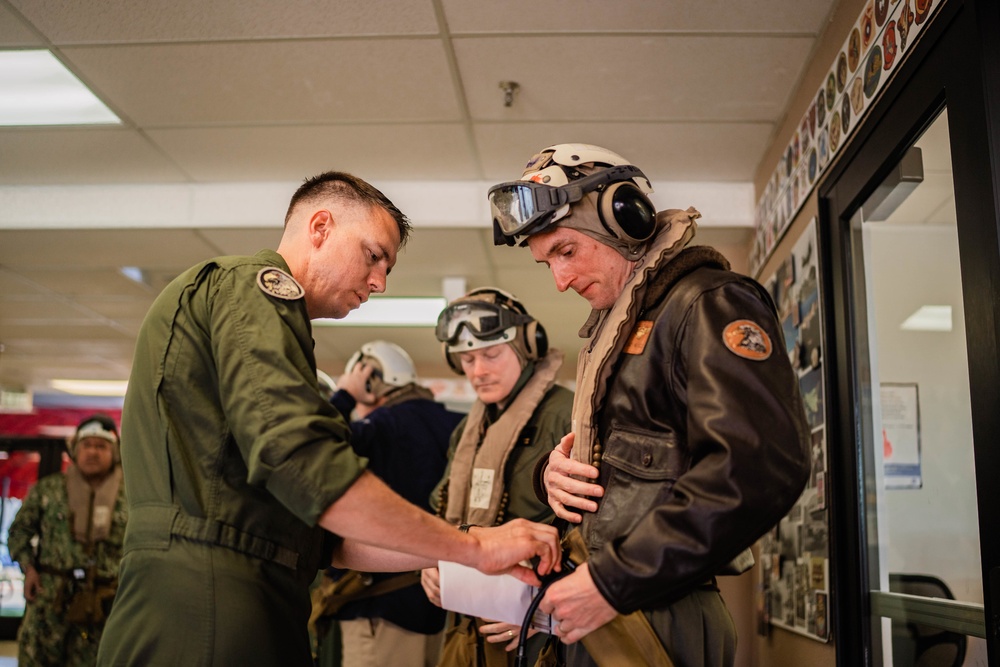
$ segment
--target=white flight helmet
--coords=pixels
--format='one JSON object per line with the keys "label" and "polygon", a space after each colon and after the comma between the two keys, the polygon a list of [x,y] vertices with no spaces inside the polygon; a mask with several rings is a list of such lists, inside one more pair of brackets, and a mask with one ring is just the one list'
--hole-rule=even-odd
{"label": "white flight helmet", "polygon": [[[656,210],[648,196],[654,190],[644,173],[615,152],[588,144],[560,144],[545,148],[528,161],[520,180],[494,185],[488,193],[493,217],[495,245],[514,245],[519,237],[526,237],[559,225],[576,229],[614,248],[628,259],[637,259],[656,230]],[[572,205],[587,198],[592,192],[597,215],[570,215]]]}
{"label": "white flight helmet", "polygon": [[524,305],[514,295],[495,287],[482,287],[474,289],[463,296],[451,302],[440,314],[435,331],[436,338],[441,342],[444,356],[450,368],[458,374],[464,374],[458,355],[462,353],[501,344],[510,344],[524,363],[544,357],[548,349],[548,342],[545,330],[527,311]]}
{"label": "white flight helmet", "polygon": [[556,227],[570,227],[612,247],[627,259],[634,260],[641,256],[657,228],[656,210],[648,196],[654,189],[641,170],[616,153],[591,144],[558,144],[544,149],[529,160],[519,180],[493,186],[488,193],[493,217],[493,244],[498,245],[514,245],[519,237],[526,237]]}
{"label": "white flight helmet", "polygon": [[337,390],[336,381],[324,371],[317,369],[317,373],[318,385],[321,392],[326,399],[329,400]]}
{"label": "white flight helmet", "polygon": [[417,378],[415,367],[411,358],[403,348],[391,342],[380,340],[376,340],[365,344],[350,358],[345,367],[345,373],[349,373],[354,366],[359,362],[375,367],[371,377],[369,391],[378,396],[384,395],[395,389],[416,382]]}

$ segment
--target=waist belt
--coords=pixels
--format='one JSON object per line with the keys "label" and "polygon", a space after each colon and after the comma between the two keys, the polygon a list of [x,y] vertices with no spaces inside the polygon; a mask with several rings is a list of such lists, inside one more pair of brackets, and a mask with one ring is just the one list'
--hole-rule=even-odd
{"label": "waist belt", "polygon": [[222,547],[297,570],[299,559],[299,552],[267,539],[242,531],[235,527],[216,520],[191,516],[183,513],[174,505],[144,505],[130,507],[125,539],[125,552],[135,548],[152,548],[167,549],[172,536]]}
{"label": "waist belt", "polygon": [[[47,574],[53,576],[75,580],[86,580],[86,576],[81,577],[77,575],[77,571],[81,571],[85,573],[88,568],[84,567],[63,569],[56,568],[41,564],[34,565],[37,572]],[[109,585],[117,583],[117,577],[111,577],[95,576],[93,582],[97,585]]]}

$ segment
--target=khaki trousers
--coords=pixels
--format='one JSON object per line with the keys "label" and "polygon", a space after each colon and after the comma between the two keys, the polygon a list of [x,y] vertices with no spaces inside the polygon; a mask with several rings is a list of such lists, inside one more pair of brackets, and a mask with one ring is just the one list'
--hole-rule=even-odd
{"label": "khaki trousers", "polygon": [[433,667],[438,663],[443,633],[428,635],[410,631],[382,619],[359,618],[339,621],[342,638],[342,666],[347,667]]}

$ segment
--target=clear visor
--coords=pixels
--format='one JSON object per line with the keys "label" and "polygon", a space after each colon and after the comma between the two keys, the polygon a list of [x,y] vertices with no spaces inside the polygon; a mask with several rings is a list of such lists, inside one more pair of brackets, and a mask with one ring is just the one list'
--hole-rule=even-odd
{"label": "clear visor", "polygon": [[499,184],[490,189],[489,196],[493,221],[505,235],[514,235],[546,214],[553,213],[558,207],[547,206],[548,193],[555,190],[550,186],[524,181]]}
{"label": "clear visor", "polygon": [[508,328],[533,322],[533,318],[486,302],[462,302],[451,305],[444,310],[439,317],[435,332],[437,340],[452,345],[456,343],[463,328],[480,340],[495,338],[503,334]]}
{"label": "clear visor", "polygon": [[495,231],[507,237],[536,233],[546,226],[561,207],[580,201],[590,192],[597,190],[611,183],[637,178],[647,179],[641,170],[632,165],[617,165],[561,186],[552,186],[530,181],[516,181],[499,184],[492,187],[488,194]]}

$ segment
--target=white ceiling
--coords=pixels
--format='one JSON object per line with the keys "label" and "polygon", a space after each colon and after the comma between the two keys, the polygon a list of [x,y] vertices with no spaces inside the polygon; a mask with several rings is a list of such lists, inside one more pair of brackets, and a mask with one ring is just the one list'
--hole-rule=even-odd
{"label": "white ceiling", "polygon": [[[277,244],[286,199],[303,178],[330,169],[354,172],[379,186],[414,219],[417,229],[389,282],[390,295],[439,295],[443,276],[464,276],[469,287],[496,284],[521,296],[572,360],[579,347],[575,333],[588,310],[577,296],[559,295],[525,251],[493,248],[483,198],[488,184],[517,177],[526,158],[545,145],[569,141],[602,144],[628,157],[654,181],[660,207],[697,205],[706,216],[697,241],[719,245],[738,266],[745,266],[752,222],[754,176],[837,0],[732,2],[728,0],[395,0],[372,1],[163,0],[0,0],[0,49],[49,48],[123,120],[121,127],[0,127],[0,389],[45,391],[50,378],[126,379],[134,336],[157,289],[187,266],[216,254],[248,253]],[[335,375],[360,343],[377,336],[405,345],[425,375],[447,375],[429,329],[334,329],[316,330],[319,366]],[[146,288],[119,275],[120,266],[142,266],[151,276]],[[512,105],[506,108],[500,81],[518,81]]]}

